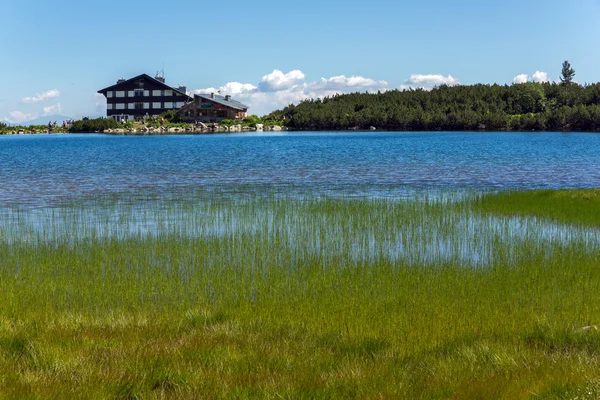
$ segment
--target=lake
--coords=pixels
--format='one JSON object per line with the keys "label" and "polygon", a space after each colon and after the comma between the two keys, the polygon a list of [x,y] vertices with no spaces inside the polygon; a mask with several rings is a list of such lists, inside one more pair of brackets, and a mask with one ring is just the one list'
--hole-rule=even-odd
{"label": "lake", "polygon": [[195,190],[230,193],[252,191],[341,196],[409,196],[413,194],[465,189],[484,190],[551,188],[579,188],[600,187],[600,135],[591,133],[387,132],[288,132],[277,134],[142,136],[118,136],[91,134],[63,135],[0,136],[0,204],[39,207],[66,200],[124,193],[141,195],[164,196]]}

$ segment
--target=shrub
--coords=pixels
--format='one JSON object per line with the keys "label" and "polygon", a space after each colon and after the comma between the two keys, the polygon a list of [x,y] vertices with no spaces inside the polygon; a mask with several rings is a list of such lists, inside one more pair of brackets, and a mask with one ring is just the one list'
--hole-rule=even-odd
{"label": "shrub", "polygon": [[114,129],[122,127],[118,122],[111,118],[99,118],[95,119],[92,119],[77,121],[70,127],[70,132],[91,132],[102,131],[108,129]]}

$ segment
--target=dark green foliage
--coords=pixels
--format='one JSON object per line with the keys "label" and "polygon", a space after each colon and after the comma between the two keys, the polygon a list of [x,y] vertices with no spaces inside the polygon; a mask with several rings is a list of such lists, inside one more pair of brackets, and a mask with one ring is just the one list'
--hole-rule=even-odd
{"label": "dark green foliage", "polygon": [[160,114],[159,118],[157,119],[163,118],[166,122],[171,123],[175,123],[180,122],[178,115],[177,110],[170,110]]}
{"label": "dark green foliage", "polygon": [[570,84],[567,88],[555,83],[527,83],[512,85],[501,85],[441,86],[429,91],[421,89],[400,91],[394,90],[383,93],[354,93],[305,101],[274,112],[265,117],[280,120],[291,129],[310,130],[367,129],[372,126],[380,129],[399,130],[478,130],[497,131],[501,130],[532,131],[567,131],[576,130],[587,131],[600,130],[600,84],[586,85]]}
{"label": "dark green foliage", "polygon": [[98,119],[93,119],[76,121],[71,127],[70,130],[72,132],[100,132],[106,129],[114,129],[124,127],[112,118],[96,118]]}
{"label": "dark green foliage", "polygon": [[563,84],[563,85],[567,86],[571,84],[575,75],[575,70],[573,69],[568,61],[564,61],[562,66],[561,77],[560,79]]}

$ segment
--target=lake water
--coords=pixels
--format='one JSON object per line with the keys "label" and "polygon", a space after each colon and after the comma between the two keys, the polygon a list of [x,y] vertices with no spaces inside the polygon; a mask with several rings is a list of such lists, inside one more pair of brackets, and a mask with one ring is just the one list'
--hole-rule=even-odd
{"label": "lake water", "polygon": [[196,190],[233,192],[258,190],[335,195],[405,196],[415,193],[460,189],[559,188],[600,187],[600,135],[587,133],[490,133],[398,132],[309,133],[152,136],[66,135],[0,136],[0,205],[44,206],[60,200],[84,198],[123,192],[157,196]]}

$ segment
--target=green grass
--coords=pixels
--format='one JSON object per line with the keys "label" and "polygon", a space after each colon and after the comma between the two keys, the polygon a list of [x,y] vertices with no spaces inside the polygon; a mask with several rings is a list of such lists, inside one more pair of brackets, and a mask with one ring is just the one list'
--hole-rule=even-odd
{"label": "green grass", "polygon": [[[600,280],[598,234],[589,224],[556,225],[551,207],[534,219],[523,217],[518,229],[513,229],[514,215],[530,214],[525,200],[492,215],[479,199],[458,202],[349,199],[309,199],[239,196],[232,198],[213,196],[183,199],[134,201],[129,198],[76,203],[61,208],[30,211],[0,211],[0,398],[451,398],[599,398],[600,331]],[[598,211],[600,204],[591,202],[589,207]]]}
{"label": "green grass", "polygon": [[582,224],[590,226],[600,226],[600,189],[582,189],[580,190],[545,190],[526,192],[505,192],[484,195],[481,199],[481,206],[485,212],[507,215],[530,215],[550,219],[561,223],[576,224]]}

